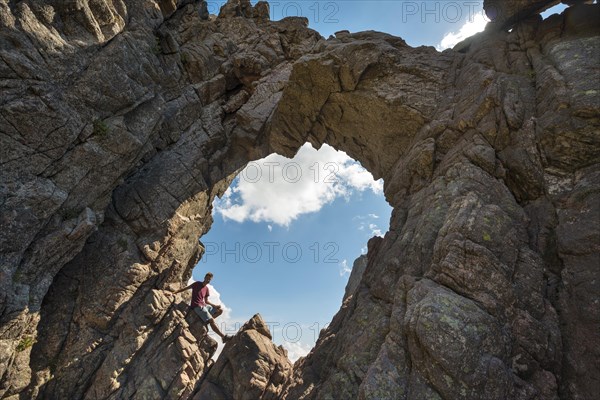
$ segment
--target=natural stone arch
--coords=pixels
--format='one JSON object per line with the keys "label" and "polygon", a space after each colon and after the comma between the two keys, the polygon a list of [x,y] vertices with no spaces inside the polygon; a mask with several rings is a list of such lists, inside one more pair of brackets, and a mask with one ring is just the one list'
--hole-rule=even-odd
{"label": "natural stone arch", "polygon": [[[289,152],[289,144],[308,140],[318,146],[325,143],[344,151],[360,162],[377,178],[388,176],[393,166],[408,149],[415,135],[433,117],[450,61],[431,48],[412,49],[401,39],[389,35],[373,32],[363,32],[352,36],[341,34],[336,42],[330,44],[314,56],[306,56],[294,65],[294,70],[282,98],[267,128],[271,147],[276,151],[284,154]],[[439,69],[431,69],[434,64],[439,64]]]}
{"label": "natural stone arch", "polygon": [[[122,314],[135,314],[135,304],[146,303],[149,307],[160,309],[161,297],[159,293],[146,294],[149,288],[162,286],[174,277],[183,276],[182,280],[187,280],[200,255],[197,240],[210,226],[210,206],[215,195],[223,192],[237,171],[248,162],[265,156],[277,146],[281,146],[288,153],[297,151],[306,138],[286,143],[274,132],[273,120],[288,118],[277,110],[282,102],[270,102],[287,85],[292,68],[288,65],[281,74],[275,73],[258,83],[253,95],[238,112],[232,131],[233,140],[228,152],[222,156],[222,171],[216,174],[208,170],[209,163],[202,157],[190,154],[191,164],[186,165],[182,148],[193,146],[212,146],[211,140],[194,133],[193,138],[180,140],[171,151],[156,156],[136,174],[115,190],[112,203],[106,211],[104,224],[90,239],[83,251],[60,272],[47,299],[48,319],[42,325],[42,332],[49,326],[56,326],[52,322],[55,307],[53,299],[62,305],[64,293],[76,293],[76,313],[84,317],[77,321],[65,321],[69,324],[83,325],[90,338],[80,332],[61,339],[40,337],[40,344],[33,350],[43,352],[63,347],[72,350],[61,355],[63,366],[57,379],[51,380],[44,396],[65,392],[72,396],[81,397],[91,384],[95,395],[108,396],[122,382],[107,377],[120,365],[125,365],[130,353],[116,351],[98,364],[93,382],[73,386],[72,382],[81,374],[81,365],[64,366],[65,360],[82,353],[89,347],[87,342],[101,340],[94,331],[112,331],[122,318]],[[221,106],[215,104],[204,108],[205,113],[199,117],[200,122],[208,119],[209,126],[222,118]],[[397,41],[405,51],[411,51],[407,46],[388,35],[373,34],[365,37],[367,41],[382,46],[389,51],[387,40]],[[344,147],[343,137],[332,136],[327,142],[354,153],[358,150],[355,138],[350,142],[353,146]],[[62,363],[55,356],[35,361],[39,369],[51,362]],[[117,288],[105,302],[97,302],[107,288],[113,287],[117,282]],[[253,148],[245,142],[251,136],[265,138]],[[378,165],[361,153],[359,159],[376,169]],[[120,251],[134,253],[127,257],[113,256]],[[223,179],[211,187],[205,182],[212,179]],[[125,381],[125,384],[145,387],[145,383]],[[130,335],[124,341],[135,342],[137,337]],[[300,65],[296,74],[302,75],[305,65]],[[271,107],[268,113],[261,112],[265,104]],[[320,59],[306,64],[319,66]],[[127,385],[123,390],[119,395],[128,394]],[[180,194],[175,191],[183,188],[187,194]],[[257,131],[248,131],[255,126],[262,127]],[[360,138],[361,131],[355,129],[354,133]],[[68,332],[60,329],[58,337]],[[144,363],[134,368],[148,368]],[[365,118],[374,116],[365,111]],[[435,54],[434,50],[428,49],[428,54]],[[148,390],[157,388],[150,384]],[[383,133],[389,135],[389,127]],[[90,281],[98,288],[90,287]],[[375,54],[382,52],[377,48]]]}
{"label": "natural stone arch", "polygon": [[[327,142],[349,154],[386,181],[386,196],[395,209],[388,238],[371,242],[369,266],[357,295],[342,309],[310,358],[301,363],[283,395],[293,399],[308,389],[310,395],[470,398],[526,398],[536,395],[589,396],[596,382],[577,374],[576,358],[597,377],[593,362],[597,349],[576,347],[584,336],[597,337],[597,320],[587,320],[569,295],[593,299],[597,248],[581,248],[579,243],[592,242],[597,164],[597,88],[563,63],[582,51],[577,66],[590,69],[598,51],[597,32],[590,22],[598,6],[582,6],[570,10],[567,18],[521,23],[510,34],[490,31],[460,46],[461,50],[438,54],[432,49],[410,49],[391,36],[371,33],[348,35],[323,43],[297,19],[274,23],[237,17],[202,23],[188,6],[174,13],[158,31],[160,63],[154,53],[152,30],[142,27],[119,35],[98,54],[80,61],[88,66],[70,88],[75,99],[56,97],[56,89],[39,86],[21,103],[13,99],[3,104],[3,117],[23,131],[35,113],[22,106],[40,94],[57,100],[52,116],[75,115],[63,125],[65,155],[50,155],[49,172],[35,164],[14,167],[22,176],[41,175],[27,183],[36,188],[53,185],[69,199],[50,196],[50,216],[65,211],[65,221],[57,222],[47,216],[22,227],[38,229],[31,246],[25,237],[7,259],[22,257],[17,264],[25,273],[7,287],[6,296],[19,311],[22,286],[32,290],[17,318],[1,319],[15,331],[3,333],[14,361],[3,374],[9,394],[21,392],[27,383],[28,351],[14,352],[22,332],[31,333],[26,321],[38,322],[36,312],[53,276],[60,269],[42,310],[41,334],[37,350],[46,346],[49,354],[36,368],[32,395],[43,382],[41,397],[122,397],[156,392],[168,397],[188,393],[204,368],[211,341],[195,347],[181,309],[171,308],[159,289],[186,276],[199,254],[195,238],[208,228],[211,199],[240,167],[275,150],[289,156],[307,139],[317,145]],[[402,141],[381,143],[348,126],[343,112],[362,95],[374,102],[367,111],[385,112],[407,127],[382,126],[382,139],[402,131]],[[71,163],[84,169],[93,144],[117,154],[124,149],[140,153],[112,169],[90,168],[86,176],[102,176],[97,188],[86,189],[60,168]],[[118,79],[119,68],[132,74],[122,96],[109,97],[115,82],[95,78],[106,69]],[[566,280],[558,292],[552,282],[562,274],[592,278],[579,287]],[[560,329],[555,309],[562,310],[561,323],[578,325],[578,330]],[[227,14],[253,16],[251,9],[230,7]],[[79,277],[91,280],[98,292],[78,291],[86,282]],[[52,246],[57,248],[46,271],[43,257]],[[66,213],[72,205],[86,206],[76,218]],[[151,82],[156,85],[148,98],[142,89]],[[53,369],[57,376],[49,381],[42,368]],[[68,56],[56,62],[71,72]],[[138,45],[132,57],[127,51],[130,40]],[[403,93],[385,93],[385,87],[399,87]],[[26,193],[15,197],[35,202],[36,197]],[[22,69],[41,74],[39,65]],[[262,35],[257,41],[251,33],[258,28]],[[579,234],[572,239],[572,220]],[[451,339],[464,338],[464,348]],[[173,356],[177,364],[163,366]],[[409,79],[393,82],[402,73]],[[159,26],[148,16],[148,26]],[[418,77],[419,89],[410,88]],[[89,234],[104,219],[97,233]],[[36,19],[26,12],[20,18]],[[261,46],[279,40],[281,45]]]}

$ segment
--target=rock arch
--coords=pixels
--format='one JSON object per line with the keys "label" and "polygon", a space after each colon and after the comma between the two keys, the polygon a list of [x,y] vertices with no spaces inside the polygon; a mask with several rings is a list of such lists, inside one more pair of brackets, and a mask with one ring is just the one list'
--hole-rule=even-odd
{"label": "rock arch", "polygon": [[[594,20],[598,5],[575,5],[562,16],[542,21],[535,18],[518,23],[510,33],[491,29],[442,54],[431,48],[409,48],[401,39],[375,32],[345,34],[324,42],[300,17],[268,22],[264,5],[230,1],[218,19],[208,19],[192,4],[159,5],[162,13],[134,2],[128,11],[110,4],[107,12],[85,11],[85,26],[60,32],[31,1],[3,6],[3,79],[14,83],[2,95],[0,128],[7,151],[3,159],[3,209],[2,332],[2,397],[24,393],[42,398],[121,398],[159,394],[166,399],[191,395],[214,344],[207,338],[193,338],[182,307],[171,306],[161,289],[187,278],[201,253],[196,239],[210,228],[210,204],[245,163],[275,152],[290,156],[306,141],[342,149],[386,182],[385,196],[394,208],[389,234],[370,242],[368,267],[355,295],[346,302],[309,357],[298,364],[291,379],[266,391],[279,398],[477,398],[504,399],[591,397],[597,391],[598,287],[598,159],[598,86],[584,71],[594,71],[600,48]],[[123,14],[131,16],[127,30],[122,26]],[[519,3],[510,1],[512,19]]]}

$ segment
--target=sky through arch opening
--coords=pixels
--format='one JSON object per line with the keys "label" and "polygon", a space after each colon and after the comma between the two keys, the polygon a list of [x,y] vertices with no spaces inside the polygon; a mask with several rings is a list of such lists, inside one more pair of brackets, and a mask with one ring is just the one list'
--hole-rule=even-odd
{"label": "sky through arch opening", "polygon": [[315,343],[321,330],[328,324],[340,307],[352,268],[356,259],[367,252],[367,241],[374,236],[383,236],[388,229],[392,209],[383,197],[383,180],[375,181],[369,172],[345,153],[326,145],[317,150],[307,143],[301,148],[293,159],[274,154],[248,165],[236,178],[221,199],[216,199],[213,205],[214,222],[210,231],[200,239],[207,251],[194,269],[192,279],[201,280],[206,272],[214,272],[211,302],[222,302],[225,307],[224,315],[216,320],[224,333],[233,334],[256,313],[260,313],[271,330],[275,344],[285,346],[292,361],[308,353]]}
{"label": "sky through arch opening", "polygon": [[[313,346],[319,333],[339,308],[354,260],[365,252],[368,238],[386,233],[392,208],[383,199],[383,181],[375,181],[368,172],[344,153],[325,145],[318,151],[306,143],[292,160],[273,154],[262,160],[250,163],[234,181],[225,195],[214,203],[212,229],[201,238],[207,252],[193,271],[193,279],[201,280],[206,271],[215,272],[213,302],[224,301],[225,312],[219,324],[225,333],[233,333],[256,312],[261,313],[271,330],[275,343],[286,347],[292,360],[307,353]],[[404,37],[407,32],[420,32],[417,40],[408,40],[409,44],[433,44],[440,52],[484,29],[488,21],[480,3],[475,7],[458,8],[461,18],[448,17],[448,7],[436,8],[434,14],[429,8],[417,9],[410,15],[401,14],[407,21],[393,26],[406,31],[391,31]],[[546,11],[544,17],[565,10],[561,4]],[[390,31],[385,25],[372,26],[377,30]],[[365,28],[358,26],[351,32]],[[426,26],[428,30],[417,29]],[[327,30],[319,29],[325,35]]]}

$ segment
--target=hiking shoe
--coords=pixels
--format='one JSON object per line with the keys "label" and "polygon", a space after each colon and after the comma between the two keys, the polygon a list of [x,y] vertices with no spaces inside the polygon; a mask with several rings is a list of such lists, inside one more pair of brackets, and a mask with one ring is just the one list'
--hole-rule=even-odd
{"label": "hiking shoe", "polygon": [[228,335],[226,335],[222,338],[222,342],[225,343],[229,341],[231,338],[232,340],[232,336]]}

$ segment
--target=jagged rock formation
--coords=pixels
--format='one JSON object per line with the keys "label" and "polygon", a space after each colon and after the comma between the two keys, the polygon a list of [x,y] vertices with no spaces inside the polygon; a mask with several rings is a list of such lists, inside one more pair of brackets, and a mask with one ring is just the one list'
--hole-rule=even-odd
{"label": "jagged rock formation", "polygon": [[346,286],[344,295],[343,299],[344,301],[354,295],[360,284],[363,275],[368,263],[368,259],[367,255],[362,255],[356,259],[353,264],[351,273],[348,282]]}
{"label": "jagged rock formation", "polygon": [[[42,398],[126,398],[144,391],[171,398],[185,397],[188,381],[194,383],[209,358],[186,346],[175,347],[174,329],[181,329],[182,319],[160,291],[175,282],[186,282],[201,253],[198,238],[211,227],[210,207],[215,194],[225,191],[233,174],[249,160],[266,154],[266,149],[254,148],[252,137],[233,133],[238,109],[272,86],[276,90],[282,78],[270,68],[289,69],[289,63],[310,50],[320,36],[307,28],[303,18],[267,24],[260,4],[255,18],[221,18],[212,22],[201,19],[196,4],[185,4],[168,18],[158,11],[157,3],[134,2],[128,6],[129,25],[107,43],[92,35],[83,44],[80,30],[51,33],[33,10],[48,10],[38,3],[3,4],[2,80],[3,85],[1,113],[3,194],[1,335],[2,341],[0,398],[25,393]],[[166,368],[148,368],[149,363],[165,359],[177,363]],[[46,22],[54,30],[62,27]],[[262,75],[262,87],[255,88]]]}
{"label": "jagged rock formation", "polygon": [[[600,109],[598,5],[578,4],[545,21],[530,14],[556,2],[503,2],[497,25],[442,54],[428,47],[410,48],[401,39],[377,32],[346,33],[324,41],[301,17],[269,22],[267,4],[230,0],[218,18],[207,15],[206,4],[183,0],[79,1],[60,6],[43,0],[0,1],[0,134],[1,158],[0,398],[185,398],[217,387],[226,398],[247,389],[266,389],[264,398],[459,399],[589,399],[600,391],[600,287],[600,167]],[[172,302],[165,291],[186,281],[203,250],[197,239],[211,228],[211,202],[247,162],[277,152],[291,157],[307,140],[317,146],[327,143],[348,153],[385,182],[385,196],[394,209],[388,235],[370,240],[366,268],[359,282],[309,356],[297,363],[288,379],[230,382],[229,377],[257,371],[265,379],[277,365],[288,371],[282,353],[267,344],[256,322],[235,339],[264,349],[247,355],[233,351],[205,375],[215,343],[206,337],[204,326],[191,326],[184,302]],[[273,357],[255,369],[223,373],[251,355]]]}
{"label": "jagged rock formation", "polygon": [[[194,394],[193,399],[198,400],[210,399],[219,400],[226,400],[231,398],[252,400],[261,399],[280,399],[283,389],[291,375],[292,365],[284,348],[275,346],[271,341],[272,337],[267,326],[260,315],[256,315],[245,324],[231,341],[227,343],[222,353],[216,362],[200,381],[198,391]],[[244,368],[240,368],[243,364]]]}
{"label": "jagged rock formation", "polygon": [[522,19],[529,17],[530,15],[540,13],[560,3],[564,3],[569,5],[589,3],[593,3],[593,0],[521,0],[486,0],[485,5],[485,11],[491,22],[505,28],[509,27],[516,22]]}

